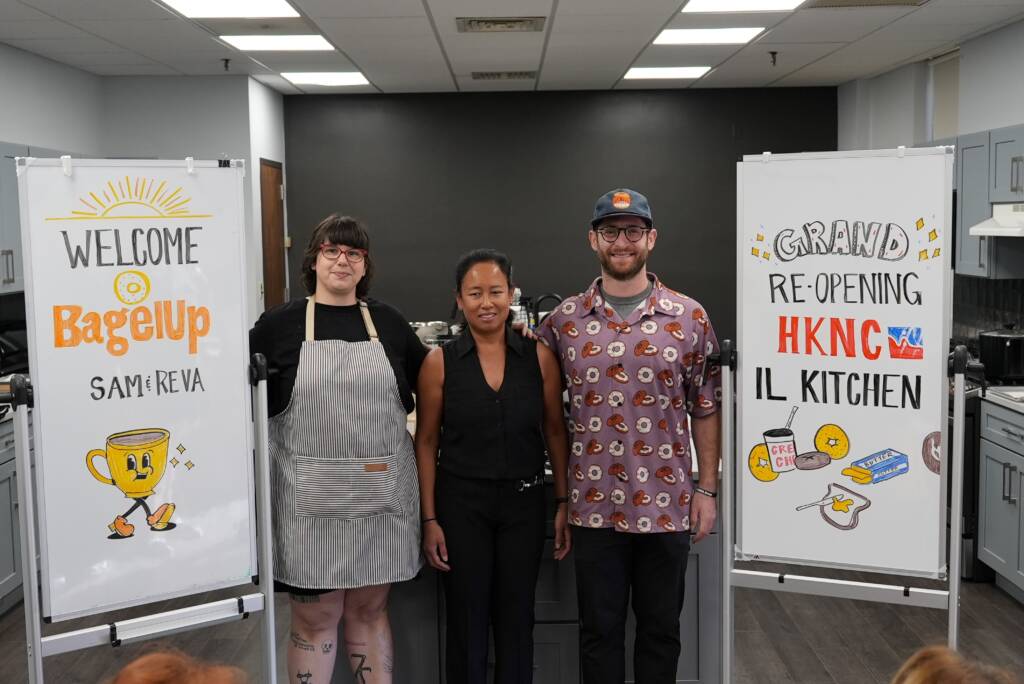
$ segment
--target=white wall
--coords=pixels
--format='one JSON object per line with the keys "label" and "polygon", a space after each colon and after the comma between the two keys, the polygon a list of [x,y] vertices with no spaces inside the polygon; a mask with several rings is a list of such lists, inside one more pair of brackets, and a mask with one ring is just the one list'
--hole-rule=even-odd
{"label": "white wall", "polygon": [[[253,321],[263,309],[262,302],[262,220],[261,211],[260,162],[261,158],[281,163],[283,168],[285,157],[283,95],[252,79],[248,79],[248,96],[251,152],[249,156],[251,172],[249,176],[252,196],[252,222],[247,244],[250,289],[255,291],[255,308],[250,306],[250,315]],[[286,288],[288,275],[285,267]],[[287,227],[287,214],[283,222]]]}
{"label": "white wall", "polygon": [[960,51],[959,96],[959,133],[964,134],[1024,123],[1024,20],[964,43]]}
{"label": "white wall", "polygon": [[921,63],[908,65],[874,78],[857,80],[840,86],[838,90],[838,146],[840,150],[893,148],[902,145],[909,147],[929,139],[927,96],[928,76],[927,66]]}
{"label": "white wall", "polygon": [[3,95],[0,107],[0,140],[8,142],[85,154],[96,152],[102,120],[101,111],[101,78],[0,43],[0,91]]}

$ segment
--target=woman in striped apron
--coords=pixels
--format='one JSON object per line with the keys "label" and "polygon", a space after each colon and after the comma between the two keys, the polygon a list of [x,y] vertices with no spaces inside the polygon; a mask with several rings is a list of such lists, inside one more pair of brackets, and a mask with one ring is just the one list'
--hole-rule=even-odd
{"label": "woman in striped apron", "polygon": [[419,548],[420,526],[415,455],[405,418],[413,406],[409,378],[415,378],[426,352],[401,314],[391,307],[365,298],[372,269],[367,231],[355,219],[331,215],[315,229],[305,253],[302,271],[309,299],[286,303],[263,314],[251,333],[251,350],[267,354],[271,375],[269,388],[275,586],[291,594],[291,625],[288,655],[288,682],[315,684],[330,682],[334,667],[338,626],[343,623],[346,653],[357,682],[392,682],[393,657],[391,633],[386,610],[389,584],[413,578],[421,567]]}

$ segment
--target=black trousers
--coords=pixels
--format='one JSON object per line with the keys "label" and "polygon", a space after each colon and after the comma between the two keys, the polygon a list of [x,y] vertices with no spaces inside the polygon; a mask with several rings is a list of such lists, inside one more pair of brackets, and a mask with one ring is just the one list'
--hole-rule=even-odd
{"label": "black trousers", "polygon": [[634,672],[636,684],[663,684],[675,682],[680,651],[680,615],[684,601],[685,575],[690,542],[688,532],[666,533],[620,533],[611,528],[594,529],[574,526],[572,530],[580,619],[580,641],[583,684],[622,684],[625,680],[625,626],[630,595],[637,625],[634,654]]}
{"label": "black trousers", "polygon": [[518,492],[516,481],[463,479],[440,470],[436,488],[438,520],[444,530],[451,570],[443,575],[446,604],[446,671],[448,684],[483,684],[487,678],[488,626],[493,629],[496,663],[495,684],[530,684],[533,674],[533,639],[535,591],[545,536],[544,491],[542,483]]}

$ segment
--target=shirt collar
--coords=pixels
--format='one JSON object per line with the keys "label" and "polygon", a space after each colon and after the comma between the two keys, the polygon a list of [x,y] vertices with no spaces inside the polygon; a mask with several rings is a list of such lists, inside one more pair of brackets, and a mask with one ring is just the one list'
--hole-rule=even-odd
{"label": "shirt collar", "polygon": [[[452,343],[457,357],[462,358],[476,349],[475,341],[468,325]],[[505,325],[505,336],[506,346],[520,356],[523,356],[525,351],[525,341],[521,333],[511,329],[511,326]]]}
{"label": "shirt collar", "polygon": [[[656,275],[648,270],[648,276],[653,284],[651,292],[643,305],[643,316],[653,315],[658,312],[673,313],[674,309],[670,303],[666,306],[665,301],[674,302],[681,301],[684,297],[663,285]],[[601,293],[602,277],[597,277],[583,294],[582,303],[582,315],[596,314],[607,306]]]}

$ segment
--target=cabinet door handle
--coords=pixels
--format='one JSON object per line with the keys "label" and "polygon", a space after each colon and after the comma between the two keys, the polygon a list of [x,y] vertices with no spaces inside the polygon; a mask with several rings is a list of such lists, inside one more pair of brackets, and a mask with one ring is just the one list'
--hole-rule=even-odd
{"label": "cabinet door handle", "polygon": [[1008,501],[1008,496],[1006,492],[1007,488],[1009,463],[1002,463],[1002,471],[1001,494],[1001,501]]}
{"label": "cabinet door handle", "polygon": [[1001,427],[1002,431],[1009,436],[1024,441],[1024,434],[1008,428],[1006,427]]}

